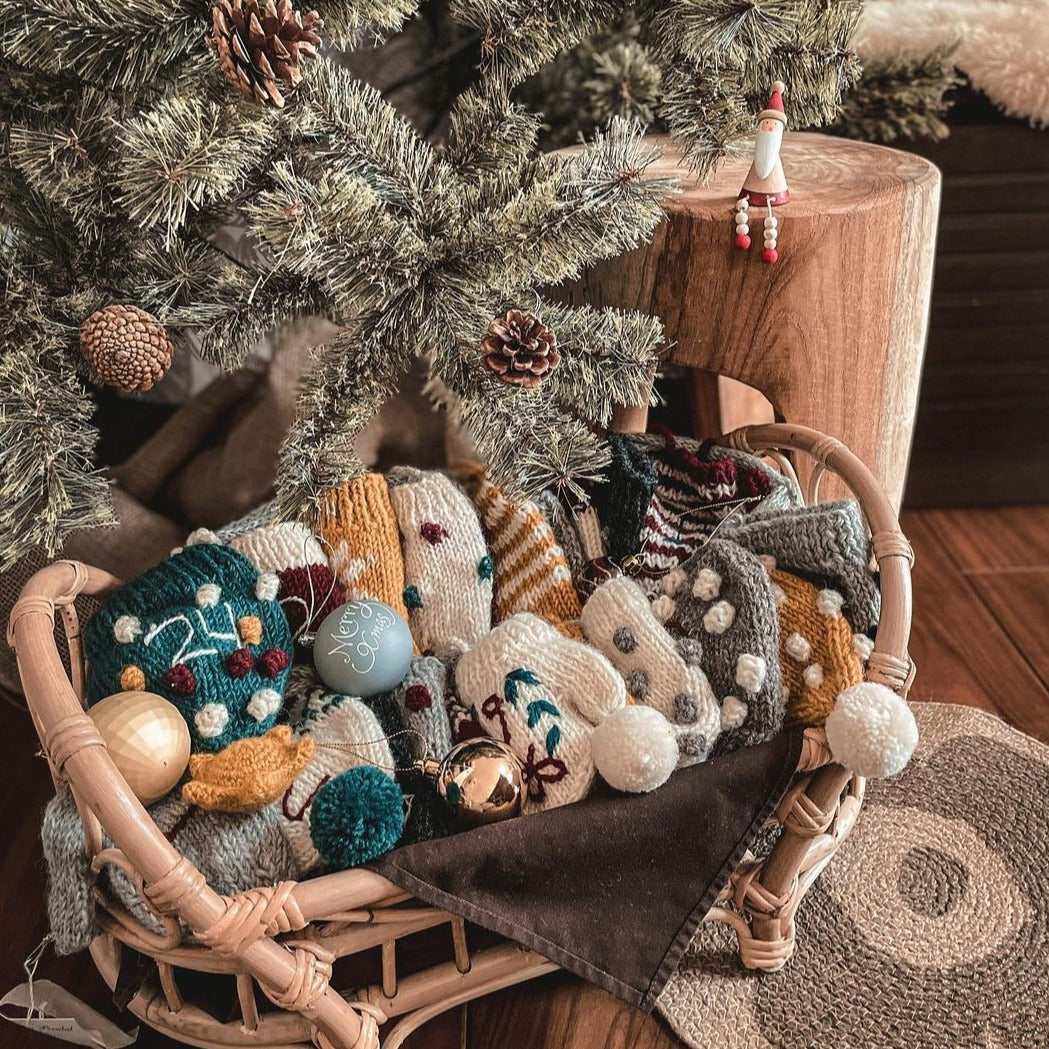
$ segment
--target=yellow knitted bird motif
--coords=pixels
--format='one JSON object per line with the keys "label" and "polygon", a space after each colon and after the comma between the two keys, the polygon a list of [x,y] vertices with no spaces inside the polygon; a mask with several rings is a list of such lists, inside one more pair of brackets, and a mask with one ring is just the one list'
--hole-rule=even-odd
{"label": "yellow knitted bird motif", "polygon": [[185,802],[207,809],[236,813],[246,813],[260,810],[281,797],[300,772],[308,766],[314,754],[315,742],[308,736],[296,739],[290,726],[280,725],[271,729],[262,736],[238,740],[215,754],[194,754],[190,759],[191,780],[183,785],[182,795]]}

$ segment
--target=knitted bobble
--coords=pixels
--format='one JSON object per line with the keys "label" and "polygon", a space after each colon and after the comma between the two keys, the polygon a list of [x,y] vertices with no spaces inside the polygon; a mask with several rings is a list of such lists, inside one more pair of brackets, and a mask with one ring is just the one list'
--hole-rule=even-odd
{"label": "knitted bobble", "polygon": [[264,572],[259,574],[255,588],[255,594],[258,599],[262,601],[273,601],[277,598],[279,587],[279,580],[276,574],[272,572]]}
{"label": "knitted bobble", "polygon": [[592,594],[583,610],[581,624],[587,639],[603,653],[624,677],[628,688],[636,700],[655,709],[678,728],[683,741],[681,764],[691,764],[706,757],[721,730],[721,711],[707,678],[698,666],[687,663],[671,637],[657,619],[639,585],[626,576],[607,581]]}
{"label": "knitted bobble", "polygon": [[282,697],[280,693],[271,688],[259,688],[252,694],[246,706],[247,713],[259,723],[272,719],[281,710],[283,703]]}
{"label": "knitted bobble", "polygon": [[[562,646],[577,646],[604,663],[603,657],[586,646],[567,640],[537,617],[521,613],[495,628],[458,661],[454,674],[459,698],[470,707],[486,734],[507,744],[520,760],[527,789],[525,812],[539,811],[580,800],[589,792],[595,773],[590,746],[591,727],[568,703],[572,692],[584,692],[590,687],[586,667],[560,658],[561,653],[549,651],[550,635]],[[619,707],[624,701],[622,682],[609,665],[608,670],[619,683]]]}
{"label": "knitted bobble", "polygon": [[119,683],[121,691],[141,691],[145,689],[146,685],[146,679],[143,670],[139,667],[135,665],[130,665],[123,668],[120,673],[119,679]]}
{"label": "knitted bobble", "polygon": [[195,597],[196,603],[199,607],[204,608],[213,607],[217,605],[221,597],[221,587],[215,583],[207,583],[198,588]]}
{"label": "knitted bobble", "polygon": [[348,770],[363,765],[377,767],[376,771],[393,783],[389,770],[394,766],[390,745],[375,715],[361,700],[315,689],[306,696],[305,710],[296,727],[300,733],[308,733],[315,742],[314,757],[304,771],[300,773],[278,802],[281,823],[300,869],[308,873],[323,862],[311,836],[312,807],[322,787]]}
{"label": "knitted bobble", "polygon": [[141,621],[135,616],[123,615],[118,617],[114,625],[113,635],[117,641],[124,644],[132,642],[141,635],[142,631]]}
{"label": "knitted bobble", "polygon": [[237,630],[241,641],[246,645],[256,645],[261,642],[263,628],[261,619],[257,616],[244,616],[237,620]]}
{"label": "knitted bobble", "polygon": [[479,568],[488,551],[476,512],[469,498],[453,481],[439,473],[403,468],[389,472],[390,498],[401,534],[406,581],[410,589],[405,595],[413,638],[420,649],[442,655],[464,650],[486,634],[491,625],[493,582]]}
{"label": "knitted bobble", "polygon": [[326,492],[321,500],[317,526],[318,533],[332,551],[331,567],[347,601],[369,599],[379,600],[391,607],[407,620],[408,612],[402,595],[405,588],[404,567],[396,519],[390,499],[386,478],[380,474],[368,473]]}
{"label": "knitted bobble", "polygon": [[263,677],[271,679],[290,666],[291,660],[290,655],[282,649],[276,648],[270,648],[261,653],[257,661],[258,670]]}
{"label": "knitted bobble", "polygon": [[232,651],[225,659],[224,664],[227,674],[234,678],[243,678],[253,669],[255,661],[251,652],[246,647]]}
{"label": "knitted bobble", "polygon": [[182,696],[192,695],[196,690],[196,678],[190,667],[184,663],[180,663],[173,666],[163,674],[163,678],[173,693]]}
{"label": "knitted bobble", "polygon": [[565,556],[550,526],[537,505],[529,501],[515,504],[508,499],[499,488],[482,476],[474,475],[467,482],[467,488],[480,515],[494,570],[495,621],[500,622],[518,612],[531,612],[559,626],[579,618],[580,604]]}

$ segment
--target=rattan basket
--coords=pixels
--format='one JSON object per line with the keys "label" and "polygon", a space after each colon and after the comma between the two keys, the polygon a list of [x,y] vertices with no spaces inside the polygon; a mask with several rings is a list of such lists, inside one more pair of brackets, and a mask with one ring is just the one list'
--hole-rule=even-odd
{"label": "rattan basket", "polygon": [[[545,958],[507,941],[471,951],[462,918],[415,902],[383,877],[362,868],[221,897],[166,839],[119,775],[83,706],[85,671],[75,601],[79,595],[103,595],[119,584],[113,576],[79,563],[59,560],[30,579],[12,613],[8,640],[15,646],[28,705],[56,784],[67,781],[77,802],[94,871],[111,862],[129,874],[147,908],[160,919],[165,933],[157,936],[97,889],[102,929],[89,950],[107,984],[115,984],[126,946],[154,958],[159,978],[139,991],[128,1006],[141,1020],[177,1040],[200,1047],[363,1049],[380,1045],[379,1025],[389,1023],[382,1045],[397,1049],[409,1033],[448,1008],[557,968]],[[786,964],[793,950],[795,916],[799,903],[855,823],[862,804],[863,782],[832,762],[822,729],[807,731],[796,778],[775,812],[782,831],[766,859],[745,858],[705,919],[728,922],[737,932],[742,965],[769,972]],[[797,485],[789,451],[816,459],[805,494],[809,503],[817,499],[821,474],[830,469],[853,491],[866,516],[881,574],[882,616],[867,676],[905,695],[914,674],[907,652],[911,615],[910,570],[912,554],[892,506],[867,468],[837,440],[800,426],[768,425],[734,430],[721,443],[767,457]],[[447,960],[404,976],[398,970],[398,942],[407,936],[443,925],[449,926]],[[235,1020],[221,1023],[191,997],[187,972],[232,976],[240,1011]],[[338,960],[377,949],[381,956],[381,976],[374,984],[338,992],[331,977]],[[54,636],[56,612],[68,638],[73,670],[65,671]],[[260,1008],[257,987],[275,1008]],[[115,846],[103,848],[103,829]]]}

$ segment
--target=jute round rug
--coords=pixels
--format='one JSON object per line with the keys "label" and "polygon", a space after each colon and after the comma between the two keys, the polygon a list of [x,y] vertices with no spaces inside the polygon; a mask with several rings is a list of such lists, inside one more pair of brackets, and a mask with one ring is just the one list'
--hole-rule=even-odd
{"label": "jute round rug", "polygon": [[733,935],[720,923],[702,927],[658,1003],[659,1010],[682,1039],[695,1049],[1031,1049],[1049,1046],[1049,748],[984,713],[961,706],[917,704],[921,741],[911,766],[896,780],[871,783],[858,825],[799,909],[797,954],[782,972],[761,976],[740,970]]}

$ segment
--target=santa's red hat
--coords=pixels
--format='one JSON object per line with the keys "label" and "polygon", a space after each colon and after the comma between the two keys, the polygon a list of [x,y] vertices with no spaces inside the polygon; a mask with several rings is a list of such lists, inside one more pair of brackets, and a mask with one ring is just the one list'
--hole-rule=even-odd
{"label": "santa's red hat", "polygon": [[759,113],[758,120],[773,119],[779,120],[785,125],[787,121],[784,110],[782,96],[786,86],[782,81],[777,80],[772,85],[770,97],[766,109]]}

